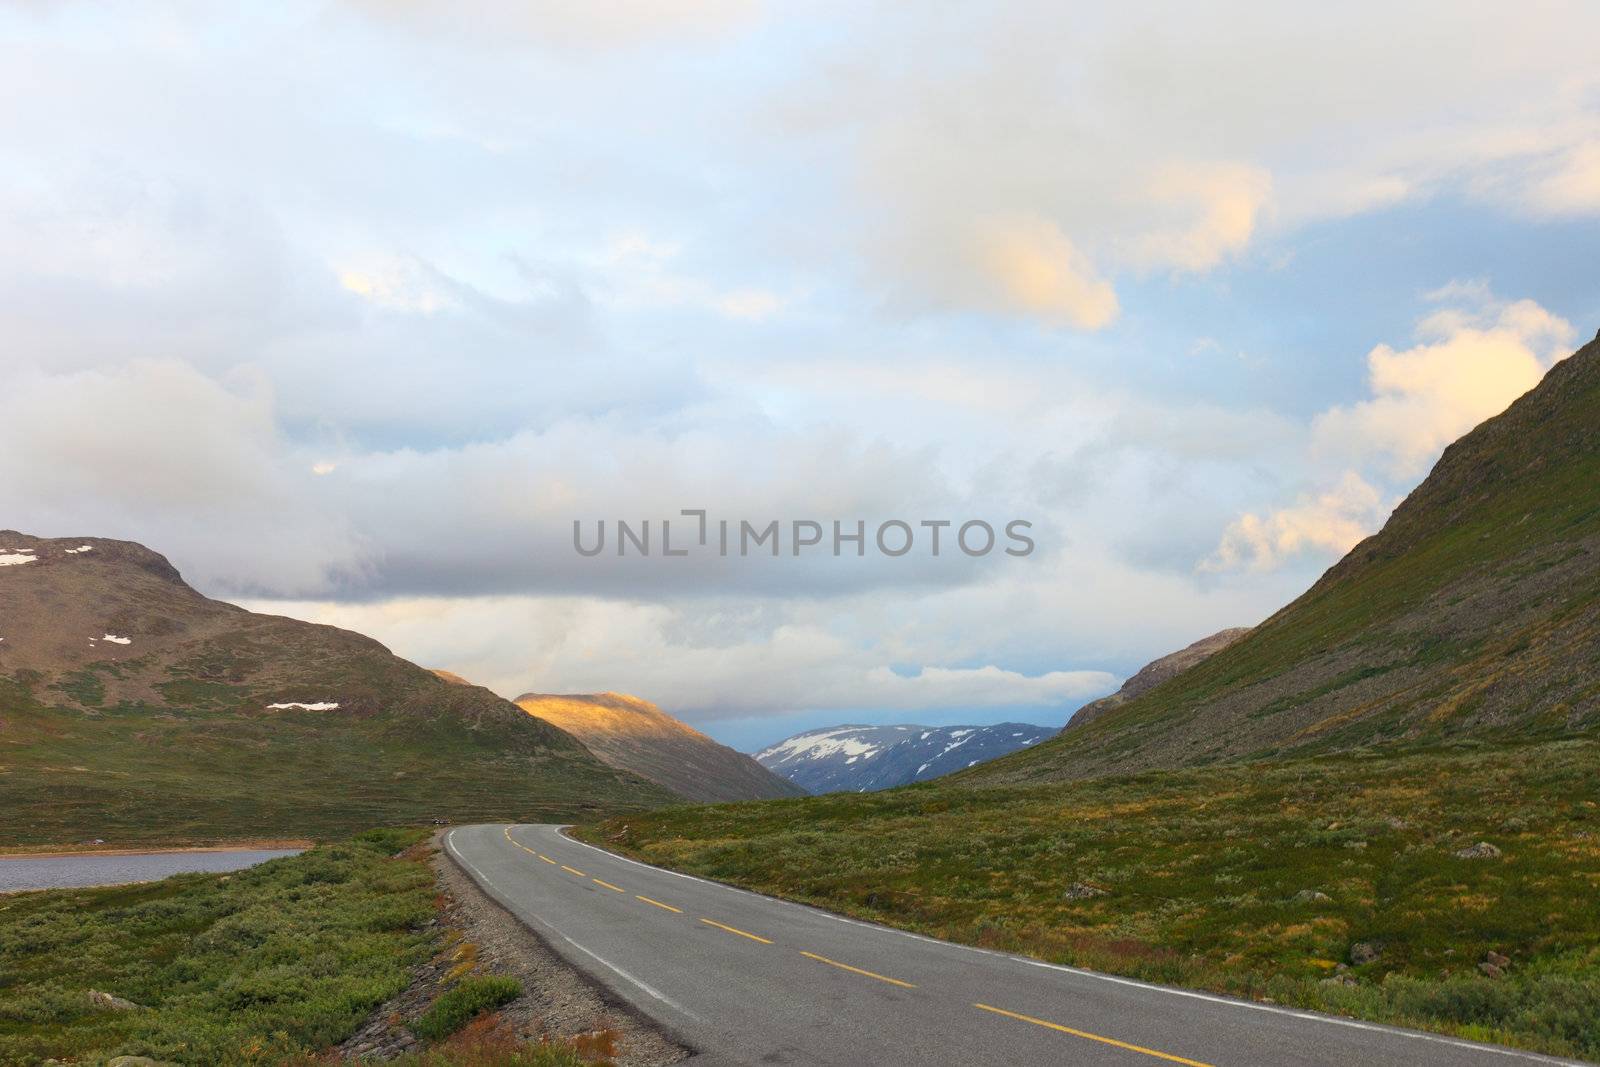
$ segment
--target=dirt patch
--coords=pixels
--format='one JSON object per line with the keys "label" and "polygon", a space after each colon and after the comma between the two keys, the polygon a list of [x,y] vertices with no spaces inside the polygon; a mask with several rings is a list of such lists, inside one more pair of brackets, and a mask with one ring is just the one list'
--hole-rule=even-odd
{"label": "dirt patch", "polygon": [[662,1067],[685,1060],[690,1053],[667,1038],[650,1022],[561,959],[542,939],[490,898],[439,849],[436,836],[429,858],[440,888],[438,923],[442,928],[440,952],[421,968],[406,991],[381,1007],[361,1029],[338,1048],[340,1057],[350,1059],[387,1059],[423,1044],[405,1027],[405,1020],[416,1019],[455,978],[466,973],[506,975],[520,980],[525,993],[498,1011],[494,1029],[522,1040],[567,1039],[608,1031],[614,1038],[616,1051],[610,1060],[620,1067]]}

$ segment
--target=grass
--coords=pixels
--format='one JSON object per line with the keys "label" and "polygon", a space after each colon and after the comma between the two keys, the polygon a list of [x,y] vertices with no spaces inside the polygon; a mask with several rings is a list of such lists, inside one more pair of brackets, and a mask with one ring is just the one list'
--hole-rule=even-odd
{"label": "grass", "polygon": [[[394,852],[425,837],[423,831],[380,831],[224,876],[199,873],[136,886],[39,892],[0,897],[0,1064],[32,1065],[53,1057],[94,1064],[124,1053],[184,1064],[250,1064],[282,1062],[333,1045],[355,1030],[371,1011],[407,986],[413,966],[429,957],[432,940],[427,924],[435,913],[433,876],[424,861],[391,858]],[[140,1006],[127,1012],[98,1009],[87,996],[90,989],[112,994]]]}
{"label": "grass", "polygon": [[483,721],[471,727],[447,711],[428,717],[385,710],[353,715],[301,712],[262,714],[235,692],[232,705],[200,708],[121,704],[92,709],[55,706],[23,681],[0,679],[0,714],[8,742],[0,753],[0,809],[9,813],[0,828],[0,846],[63,845],[100,838],[115,846],[205,844],[278,836],[335,841],[368,827],[417,825],[437,818],[449,821],[564,821],[638,809],[674,799],[657,787],[621,776],[584,753],[530,745],[522,722]]}
{"label": "grass", "polygon": [[430,1040],[438,1040],[456,1033],[479,1015],[503,1006],[521,995],[522,987],[517,980],[502,976],[487,975],[462,978],[450,989],[438,997],[430,1007],[410,1028],[417,1036]]}
{"label": "grass", "polygon": [[[1039,786],[977,789],[932,783],[884,793],[656,811],[583,827],[577,836],[658,864],[935,936],[1113,973],[1600,1060],[1600,742],[1581,739],[1510,747],[1465,744],[1211,767]],[[1502,849],[1499,859],[1462,859],[1454,853],[1481,840]],[[1502,978],[1487,978],[1478,968],[1492,950],[1512,960]],[[1377,947],[1376,961],[1352,963],[1358,943]]]}

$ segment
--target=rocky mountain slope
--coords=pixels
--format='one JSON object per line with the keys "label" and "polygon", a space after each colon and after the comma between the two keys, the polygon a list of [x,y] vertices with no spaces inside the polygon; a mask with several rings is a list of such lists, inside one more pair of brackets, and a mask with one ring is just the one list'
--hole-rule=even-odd
{"label": "rocky mountain slope", "polygon": [[211,839],[257,835],[321,836],[390,823],[440,819],[556,818],[649,806],[673,799],[658,786],[602,764],[571,736],[479,687],[451,685],[360,634],[252,612],[207,598],[187,585],[166,558],[136,543],[95,538],[48,540],[0,530],[0,811],[0,843]]}
{"label": "rocky mountain slope", "polygon": [[813,793],[874,791],[929,780],[1038,743],[1055,734],[1055,729],[1011,722],[985,726],[927,727],[912,725],[868,726],[848,725],[801,733],[756,753],[756,762]]}
{"label": "rocky mountain slope", "polygon": [[1229,647],[1181,674],[1026,754],[973,770],[962,782],[977,785],[1050,780],[1223,760],[1352,750],[1401,743],[1528,741],[1591,734],[1600,720],[1600,344],[1600,337],[1552,368],[1537,387],[1448,447],[1428,477],[1398,507],[1380,532],[1359,543],[1306,593]]}
{"label": "rocky mountain slope", "polygon": [[1180,650],[1154,660],[1144,666],[1124,683],[1118,691],[1083,706],[1071,717],[1063,729],[1084,725],[1110,710],[1121,705],[1179,674],[1232,644],[1249,632],[1248,626],[1226,629],[1195,642]]}
{"label": "rocky mountain slope", "polygon": [[719,743],[664,712],[650,702],[626,694],[546,695],[529,693],[517,698],[516,704],[529,713],[572,734],[605,763],[652,781],[691,801],[712,803],[805,795],[804,790],[762,767],[752,758]]}

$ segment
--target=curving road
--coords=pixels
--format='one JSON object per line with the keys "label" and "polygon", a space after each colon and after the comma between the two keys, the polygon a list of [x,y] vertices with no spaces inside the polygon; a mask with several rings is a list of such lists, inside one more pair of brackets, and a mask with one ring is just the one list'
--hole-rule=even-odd
{"label": "curving road", "polygon": [[489,893],[570,961],[697,1051],[694,1065],[828,1064],[843,1067],[912,1067],[1037,1064],[1094,1067],[1269,1065],[1276,1067],[1501,1067],[1572,1062],[1491,1046],[1146,984],[925,938],[637,863],[568,838],[555,825],[457,827],[445,836],[447,853]]}

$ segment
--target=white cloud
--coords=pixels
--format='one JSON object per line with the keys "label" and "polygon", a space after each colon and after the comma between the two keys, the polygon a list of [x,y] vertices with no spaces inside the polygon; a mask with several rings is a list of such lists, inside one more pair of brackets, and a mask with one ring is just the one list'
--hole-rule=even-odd
{"label": "white cloud", "polygon": [[479,44],[533,43],[552,48],[606,49],[637,46],[666,39],[718,35],[752,21],[759,8],[752,0],[548,0],[535,4],[505,0],[347,0],[352,7],[378,19],[412,25],[418,30],[467,38]]}
{"label": "white cloud", "polygon": [[[1051,321],[1060,321],[1088,329],[1097,329],[1108,325],[1117,315],[1118,303],[1113,287],[1096,276],[1093,266],[1054,223],[1038,219],[998,221],[982,227],[975,236],[974,260],[982,279],[975,299],[990,306],[1029,312]],[[959,292],[950,289],[950,296],[964,303]]]}
{"label": "white cloud", "polygon": [[1271,195],[1272,177],[1262,168],[1237,164],[1227,165],[1172,164],[1160,170],[1150,182],[1147,194],[1156,213],[1165,210],[1178,216],[1167,228],[1140,233],[1131,240],[1131,259],[1150,265],[1194,272],[1206,271],[1247,246]]}
{"label": "white cloud", "polygon": [[[1482,282],[1453,283],[1428,295],[1449,305],[1427,315],[1416,325],[1417,344],[1401,351],[1382,343],[1367,353],[1369,399],[1328,409],[1315,417],[1311,429],[1309,458],[1314,468],[1331,463],[1345,466],[1328,489],[1300,496],[1297,503],[1268,512],[1245,512],[1228,525],[1216,550],[1198,565],[1202,571],[1270,570],[1301,554],[1340,556],[1380,526],[1402,494],[1416,484],[1448,444],[1503,409],[1538,382],[1553,363],[1567,354],[1576,333],[1570,323],[1530,300],[1499,302]],[[1396,490],[1391,500],[1367,479],[1383,483]]]}
{"label": "white cloud", "polygon": [[150,546],[177,559],[199,584],[302,592],[326,589],[336,575],[361,573],[369,557],[345,514],[310,506],[301,485],[305,480],[276,428],[270,395],[258,380],[231,390],[177,361],[138,361],[113,369],[50,374],[34,370],[14,376],[0,394],[0,511],[37,533],[60,536],[75,534],[145,539],[153,528],[162,534]]}
{"label": "white cloud", "polygon": [[1491,301],[1471,308],[1445,308],[1426,317],[1416,328],[1420,343],[1403,350],[1378,344],[1367,356],[1370,399],[1354,405],[1334,407],[1318,416],[1313,425],[1314,446],[1324,455],[1381,462],[1392,477],[1409,478],[1423,474],[1446,445],[1537,384],[1550,365],[1567,352],[1576,334],[1571,324],[1529,300],[1503,304]]}
{"label": "white cloud", "polygon": [[1342,556],[1378,526],[1389,512],[1379,491],[1350,470],[1335,487],[1316,495],[1304,495],[1293,505],[1264,514],[1244,513],[1227,527],[1215,552],[1200,564],[1201,571],[1232,571],[1243,567],[1268,571],[1305,552]]}
{"label": "white cloud", "polygon": [[[736,715],[874,707],[887,709],[966,708],[977,714],[1007,706],[1075,705],[1115,688],[1115,677],[1097,670],[1054,670],[1031,675],[994,666],[966,667],[925,666],[910,675],[892,670],[884,659],[893,650],[878,642],[862,644],[830,627],[822,614],[800,605],[765,614],[737,601],[703,602],[691,609],[593,598],[482,597],[402,599],[372,604],[252,601],[251,608],[359,630],[431,666],[446,666],[509,697],[525,692],[586,692],[623,688],[702,721]],[[707,627],[706,614],[729,614],[737,625]]]}

